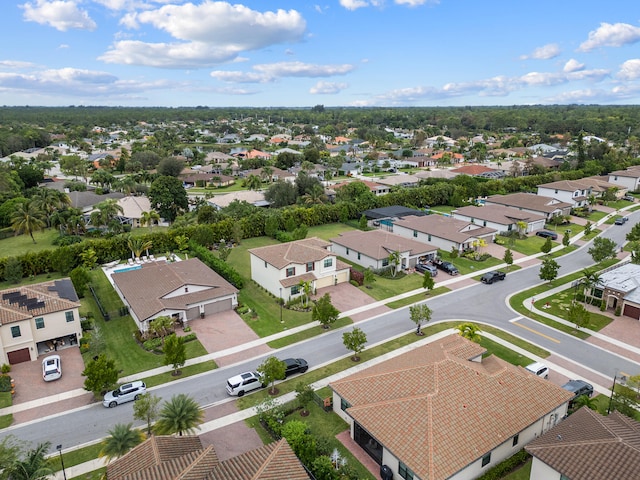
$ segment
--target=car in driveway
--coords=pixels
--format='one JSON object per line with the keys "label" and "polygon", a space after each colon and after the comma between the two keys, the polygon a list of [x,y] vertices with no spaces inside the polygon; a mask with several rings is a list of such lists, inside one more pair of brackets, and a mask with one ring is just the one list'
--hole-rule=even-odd
{"label": "car in driveway", "polygon": [[257,389],[266,387],[266,384],[263,380],[262,376],[256,371],[248,371],[232,377],[227,380],[226,390],[229,395],[241,397],[246,393]]}
{"label": "car in driveway", "polygon": [[61,378],[62,373],[61,364],[61,360],[59,355],[52,355],[47,357],[42,360],[42,372],[44,381],[52,381]]}
{"label": "car in driveway", "polygon": [[429,264],[419,263],[415,266],[415,271],[425,274],[429,274],[433,277],[437,276],[437,268],[434,266]]}
{"label": "car in driveway", "polygon": [[541,230],[541,231],[536,232],[536,235],[544,238],[550,238],[553,240],[557,240],[558,236],[557,233],[545,230]]}
{"label": "car in driveway", "polygon": [[459,270],[457,268],[453,263],[446,261],[436,260],[435,263],[436,267],[444,271],[450,275],[454,276],[459,274]]}
{"label": "car in driveway", "polygon": [[570,401],[570,405],[579,397],[583,395],[592,396],[594,391],[593,386],[587,382],[579,379],[574,379],[576,380],[571,380],[563,385],[562,384],[562,388],[574,394],[574,397]]}
{"label": "car in driveway", "polygon": [[530,372],[541,378],[548,379],[549,373],[549,368],[544,364],[539,362],[535,362],[526,366],[525,369]]}
{"label": "car in driveway", "polygon": [[297,373],[305,373],[308,369],[308,364],[306,360],[301,358],[287,358],[282,360],[285,365],[285,378]]}
{"label": "car in driveway", "polygon": [[496,271],[487,272],[481,276],[481,282],[487,284],[491,284],[495,282],[496,281],[501,281],[505,279],[506,275],[506,273],[502,271]]}
{"label": "car in driveway", "polygon": [[138,400],[142,395],[146,393],[146,384],[141,381],[136,381],[127,383],[114,390],[109,392],[105,395],[102,403],[104,407],[112,408],[123,403]]}

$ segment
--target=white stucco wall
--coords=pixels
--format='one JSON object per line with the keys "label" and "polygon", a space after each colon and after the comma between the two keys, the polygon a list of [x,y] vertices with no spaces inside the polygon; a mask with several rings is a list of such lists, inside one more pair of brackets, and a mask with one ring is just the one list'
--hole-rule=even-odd
{"label": "white stucco wall", "polygon": [[543,462],[534,457],[532,463],[530,475],[530,480],[560,480],[561,474],[550,467]]}

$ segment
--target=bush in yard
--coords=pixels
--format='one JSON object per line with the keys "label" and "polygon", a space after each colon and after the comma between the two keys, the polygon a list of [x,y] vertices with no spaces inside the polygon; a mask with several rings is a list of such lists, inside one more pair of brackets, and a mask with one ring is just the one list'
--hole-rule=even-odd
{"label": "bush in yard", "polygon": [[85,390],[92,392],[95,397],[99,397],[105,392],[115,386],[117,382],[119,374],[114,360],[109,358],[106,355],[102,354],[89,362],[83,371],[81,376],[85,376],[84,386]]}
{"label": "bush in yard", "polygon": [[500,480],[505,477],[508,473],[512,472],[526,463],[531,456],[523,449],[522,449],[511,457],[505,460],[499,464],[487,471],[485,474],[478,478],[478,480]]}
{"label": "bush in yard", "polygon": [[11,383],[11,377],[6,374],[2,374],[4,375],[0,375],[0,392],[9,392],[12,390]]}
{"label": "bush in yard", "polygon": [[622,306],[618,305],[615,310],[615,312],[614,312],[616,316],[620,316],[621,314],[621,307]]}
{"label": "bush in yard", "polygon": [[2,374],[6,374],[10,372],[11,370],[11,365],[7,364],[2,364],[0,371]]}
{"label": "bush in yard", "polygon": [[160,350],[160,348],[162,343],[162,339],[158,337],[159,338],[153,338],[148,340],[143,343],[143,348],[148,351],[153,351],[157,349]]}
{"label": "bush in yard", "polygon": [[364,273],[360,272],[352,267],[350,269],[350,277],[352,281],[356,281],[359,287],[360,286],[364,284]]}

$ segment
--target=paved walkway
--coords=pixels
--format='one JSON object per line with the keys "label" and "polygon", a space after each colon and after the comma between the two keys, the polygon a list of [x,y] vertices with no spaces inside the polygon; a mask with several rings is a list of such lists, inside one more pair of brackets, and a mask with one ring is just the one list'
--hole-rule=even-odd
{"label": "paved walkway", "polygon": [[[242,352],[255,348],[262,348],[269,342],[318,325],[316,322],[283,331],[266,338],[256,338],[245,343],[194,359],[188,360],[186,366],[209,360],[229,357]],[[312,385],[314,389],[319,389],[336,380],[422,345],[436,340],[454,331],[448,330],[428,337],[421,341],[386,354],[319,381]],[[485,331],[484,336],[536,361],[544,361],[555,374],[568,378],[575,378],[575,366],[561,358],[550,357],[542,359]],[[223,415],[205,422],[200,426],[200,434],[206,438],[207,434],[243,421],[256,415],[255,407]],[[367,318],[378,309],[393,301],[406,298],[424,292],[421,288],[385,300],[369,303],[341,312],[340,317],[352,317],[368,313]],[[0,410],[0,416],[45,406],[60,400],[60,396],[36,399]],[[640,356],[640,348],[601,333],[588,331],[595,339]],[[68,478],[84,474],[105,466],[102,459],[97,459],[65,470]],[[468,283],[472,277],[497,268],[493,267],[464,276],[452,277],[437,283],[453,289]],[[162,367],[149,371],[143,372],[120,379],[121,383],[170,371],[171,367]],[[539,262],[540,254],[515,259],[514,263],[525,267]],[[363,450],[353,442],[342,443],[358,458],[363,457]],[[534,304],[533,310],[540,315],[551,317],[556,321],[573,326],[569,322],[537,309]],[[610,394],[608,387],[598,382],[592,382],[597,393]],[[87,394],[83,389],[63,393],[64,398],[71,398]],[[295,398],[295,392],[280,396],[275,400],[279,403],[285,403]],[[560,291],[566,289],[566,285],[539,295],[538,300]],[[373,475],[378,476],[379,472],[368,461],[364,465],[371,470]],[[572,243],[580,242],[584,233],[572,237]],[[223,401],[207,407],[218,407],[230,402]],[[609,215],[598,222],[597,226],[603,223],[611,216]],[[531,299],[526,299],[524,305],[531,305]],[[62,471],[53,478],[62,479]],[[562,249],[561,244],[553,251]],[[319,368],[324,365],[319,365],[314,368]]]}

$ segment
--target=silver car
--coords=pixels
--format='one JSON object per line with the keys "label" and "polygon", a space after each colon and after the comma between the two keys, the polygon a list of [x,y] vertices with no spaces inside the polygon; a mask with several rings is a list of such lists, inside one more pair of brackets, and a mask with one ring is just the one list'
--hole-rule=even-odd
{"label": "silver car", "polygon": [[135,382],[128,383],[121,386],[115,390],[109,392],[105,395],[102,403],[104,407],[112,408],[120,404],[140,399],[141,395],[146,394],[146,384],[141,381],[133,381]]}

